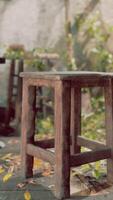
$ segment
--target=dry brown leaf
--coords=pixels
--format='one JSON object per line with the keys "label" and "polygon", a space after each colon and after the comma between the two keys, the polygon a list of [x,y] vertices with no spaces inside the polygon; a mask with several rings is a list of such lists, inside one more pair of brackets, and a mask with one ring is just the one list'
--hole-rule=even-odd
{"label": "dry brown leaf", "polygon": [[50,176],[51,175],[51,171],[49,170],[45,170],[42,174],[42,176]]}

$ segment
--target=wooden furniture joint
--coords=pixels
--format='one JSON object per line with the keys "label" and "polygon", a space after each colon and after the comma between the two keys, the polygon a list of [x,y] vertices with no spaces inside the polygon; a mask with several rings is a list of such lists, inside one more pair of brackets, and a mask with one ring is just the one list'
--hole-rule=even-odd
{"label": "wooden furniture joint", "polygon": [[[66,198],[70,198],[70,168],[73,167],[103,159],[107,159],[107,176],[109,181],[113,180],[113,73],[83,72],[71,72],[25,72],[20,74],[23,79],[23,87],[22,110],[22,133],[21,148],[22,168],[24,177],[29,177],[33,176],[33,160],[34,156],[45,160],[55,165],[55,196],[60,199]],[[101,87],[104,89],[105,105],[105,111],[106,141],[106,145],[95,141],[89,140],[81,136],[80,137],[81,129],[81,88],[85,87]],[[35,106],[36,100],[36,87],[42,87],[41,86],[54,87],[54,115],[55,135],[54,139],[38,141],[34,141],[35,127],[35,114],[36,110]],[[91,151],[81,153],[81,145],[91,149]],[[48,150],[48,148],[52,148],[55,147],[55,151],[54,153]]]}

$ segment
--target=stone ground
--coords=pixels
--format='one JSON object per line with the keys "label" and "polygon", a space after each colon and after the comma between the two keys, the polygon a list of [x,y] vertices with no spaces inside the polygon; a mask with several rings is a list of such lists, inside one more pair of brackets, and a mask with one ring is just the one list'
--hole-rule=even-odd
{"label": "stone ground", "polygon": [[[46,170],[42,173],[42,169],[39,167],[38,171],[35,170],[34,173],[34,178],[27,181],[22,178],[21,176],[20,159],[19,155],[20,151],[20,141],[19,137],[0,137],[0,141],[4,142],[6,146],[5,147],[0,149],[0,166],[6,167],[5,168],[6,172],[0,174],[0,200],[25,200],[24,195],[26,191],[29,191],[31,195],[31,200],[54,200],[56,199],[53,194],[54,188],[54,173],[51,168],[51,173],[48,174],[47,167],[47,163],[41,163],[43,164],[41,165],[46,166]],[[106,182],[104,185],[98,184],[92,185],[94,184],[88,184],[88,181],[84,179],[84,176],[80,175],[82,176],[75,176],[71,177],[71,196],[70,200],[101,200],[113,200],[113,186],[109,186]],[[10,179],[5,182],[3,182],[3,177],[8,173],[12,172],[13,170],[13,175]],[[15,172],[12,167],[16,164],[17,165]],[[40,165],[40,162],[38,161],[37,165]],[[45,170],[44,167],[43,168],[43,170]],[[92,183],[94,183],[93,180]]]}

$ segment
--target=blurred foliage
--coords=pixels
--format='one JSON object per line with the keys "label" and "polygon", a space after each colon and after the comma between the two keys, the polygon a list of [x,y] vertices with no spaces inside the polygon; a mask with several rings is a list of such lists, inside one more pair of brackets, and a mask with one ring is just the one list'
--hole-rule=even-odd
{"label": "blurred foliage", "polygon": [[[81,41],[77,42],[81,44],[78,45],[81,45],[81,54],[83,54],[85,58],[84,61],[85,62],[84,64],[85,68],[88,68],[93,71],[112,71],[113,69],[113,57],[112,53],[108,50],[107,45],[106,45],[113,31],[113,26],[111,26],[107,24],[105,24],[102,20],[99,12],[95,12],[97,13],[90,15],[90,17],[86,18],[83,17],[83,15],[78,15],[75,19],[75,27],[76,31],[75,36],[73,33],[73,37],[76,38],[80,33],[82,36],[82,43]],[[80,58],[78,62],[80,66],[82,64],[80,60]],[[90,65],[92,66],[87,66],[87,64]],[[78,70],[79,68],[79,66],[78,65]],[[76,46],[76,41],[75,44]]]}
{"label": "blurred foliage", "polygon": [[6,48],[4,47],[5,48],[4,52],[4,56],[8,59],[19,59],[23,58],[25,61],[26,66],[27,64],[27,68],[34,69],[34,70],[43,71],[47,70],[47,65],[45,61],[44,63],[44,60],[38,55],[48,53],[53,53],[53,49],[36,48],[34,48],[30,51],[26,51],[26,48],[25,50],[24,45],[17,44],[14,44],[10,45],[10,46]]}
{"label": "blurred foliage", "polygon": [[[104,143],[105,143],[106,136],[105,131],[105,113],[104,100],[103,96],[99,95],[101,96],[92,97],[91,99],[92,111],[89,115],[86,114],[82,115],[82,135],[87,138],[93,140],[98,141]],[[84,173],[90,172],[90,174],[97,179],[101,178],[106,172],[106,167],[105,161],[101,160],[103,161],[98,161],[94,163],[92,163],[85,165],[82,166],[82,169]],[[87,149],[86,148],[82,148],[82,151],[87,151]]]}
{"label": "blurred foliage", "polygon": [[[47,71],[49,67],[48,65],[47,67],[47,62],[44,61],[47,59],[43,59],[38,55],[42,54],[53,53],[54,51],[54,50],[50,48],[51,49],[47,48],[49,49],[39,48],[33,48],[32,50],[27,52],[26,50],[26,56],[25,54],[26,60],[25,59],[27,67],[27,68],[36,69],[34,70],[43,71]],[[27,59],[28,58],[30,59]]]}
{"label": "blurred foliage", "polygon": [[27,66],[27,68],[28,68],[40,71],[45,71],[46,66],[44,62],[43,63],[42,59],[38,58],[33,58],[35,59],[29,59],[25,61],[25,62]]}
{"label": "blurred foliage", "polygon": [[83,125],[82,130],[84,136],[90,139],[94,140],[101,141],[103,142],[105,139],[105,132],[104,128],[105,130],[104,123],[104,114],[101,112],[97,113],[93,113],[90,115],[86,117],[84,115],[82,121],[83,121]]}
{"label": "blurred foliage", "polygon": [[104,104],[104,100],[102,96],[97,96],[99,97],[92,97],[91,100],[92,109],[93,111],[88,115],[82,115],[82,131],[83,135],[89,138],[90,139],[94,140],[101,141],[103,142],[105,139],[105,118],[104,109],[105,111]]}
{"label": "blurred foliage", "polygon": [[14,44],[10,45],[8,48],[7,47],[5,52],[4,55],[7,59],[16,59],[23,58],[25,56],[25,52],[24,45]]}
{"label": "blurred foliage", "polygon": [[47,136],[51,136],[49,135],[53,136],[54,130],[53,121],[52,117],[49,116],[44,119],[41,118],[36,121],[36,131],[40,137],[42,135],[43,137],[43,135]]}

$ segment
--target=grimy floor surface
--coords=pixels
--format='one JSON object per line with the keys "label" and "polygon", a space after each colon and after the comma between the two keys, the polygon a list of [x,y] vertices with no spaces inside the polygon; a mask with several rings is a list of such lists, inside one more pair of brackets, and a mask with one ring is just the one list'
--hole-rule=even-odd
{"label": "grimy floor surface", "polygon": [[[4,173],[1,173],[0,176],[0,200],[25,200],[24,195],[25,191],[29,191],[31,195],[31,200],[56,200],[56,199],[53,194],[52,190],[54,190],[53,187],[53,176],[55,175],[47,176],[43,177],[38,174],[39,175],[35,175],[34,180],[35,178],[35,184],[30,183],[25,185],[27,186],[20,188],[17,187],[17,185],[22,183],[26,181],[22,179],[21,174],[21,169],[17,171],[17,173],[12,176],[9,180],[4,183],[3,181]],[[20,151],[20,139],[15,137],[0,137],[0,141],[2,141],[4,142],[6,146],[4,148],[0,148],[0,158],[10,153],[14,153],[15,155],[19,155]],[[100,193],[97,195],[90,196],[86,195],[88,193],[83,193],[83,196],[78,196],[76,192],[76,188],[75,185],[72,185],[72,193],[73,193],[70,199],[67,200],[113,200],[113,191],[112,193],[113,188],[113,187],[112,187],[105,192]],[[0,161],[0,166],[4,166],[4,162],[1,158]],[[6,160],[8,161],[8,157]]]}

